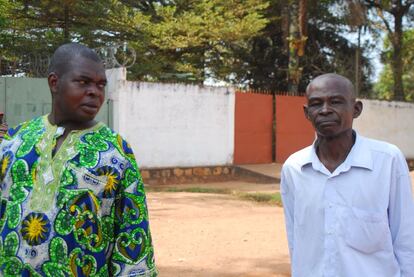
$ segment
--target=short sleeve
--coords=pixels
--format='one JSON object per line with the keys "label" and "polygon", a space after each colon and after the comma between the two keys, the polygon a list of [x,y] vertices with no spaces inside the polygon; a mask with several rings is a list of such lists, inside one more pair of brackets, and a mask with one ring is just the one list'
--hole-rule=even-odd
{"label": "short sleeve", "polygon": [[154,252],[149,225],[149,219],[143,181],[132,152],[128,154],[128,162],[123,174],[121,181],[121,185],[117,191],[114,208],[112,214],[114,218],[114,242],[111,259],[111,276],[147,276],[152,277],[157,275],[154,259]]}

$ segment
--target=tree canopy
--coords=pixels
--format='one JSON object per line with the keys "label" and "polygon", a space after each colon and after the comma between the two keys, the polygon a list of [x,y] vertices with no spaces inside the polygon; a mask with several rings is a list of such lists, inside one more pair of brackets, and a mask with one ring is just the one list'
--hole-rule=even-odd
{"label": "tree canopy", "polygon": [[[380,16],[372,12],[374,8],[371,2],[378,1],[302,0],[146,0],[141,1],[121,0],[82,1],[76,0],[53,1],[49,0],[0,0],[0,75],[23,74],[27,76],[44,76],[47,59],[60,44],[71,41],[81,42],[93,48],[107,50],[116,45],[122,46],[115,55],[136,61],[128,70],[128,79],[133,80],[202,83],[208,80],[224,81],[241,87],[272,91],[287,91],[293,79],[292,74],[298,74],[297,90],[303,92],[310,80],[321,73],[335,72],[346,76],[357,83],[362,96],[372,96],[372,66],[368,55],[373,47],[365,42],[360,44],[351,39],[350,32],[361,34],[361,30],[373,22],[372,29],[381,20]],[[389,73],[395,71],[394,45],[390,39],[385,50],[389,58],[383,60]],[[136,57],[120,51],[125,46],[135,51]],[[301,32],[300,37],[292,36],[292,26]],[[378,84],[374,93],[379,90],[379,97],[385,97]],[[294,63],[296,71],[292,71],[293,54],[298,54]],[[350,6],[353,11],[344,13],[344,6]],[[357,9],[360,20],[355,22]],[[404,72],[410,69],[405,65]],[[387,80],[391,87],[394,83]]]}
{"label": "tree canopy", "polygon": [[382,29],[386,32],[389,45],[392,49],[392,59],[390,61],[389,65],[392,69],[393,81],[393,98],[397,100],[404,100],[405,97],[402,74],[403,76],[403,66],[402,53],[405,47],[403,38],[404,26],[404,20],[412,21],[414,14],[414,0],[389,0],[385,1],[365,0],[364,3],[373,13],[373,17],[382,23]]}
{"label": "tree canopy", "polygon": [[[404,96],[406,101],[414,101],[414,29],[411,29],[404,32],[403,37],[403,42],[405,46],[401,54],[402,56],[403,73],[401,77],[403,82]],[[380,75],[379,80],[375,86],[375,91],[377,95],[380,99],[385,99],[389,100],[393,99],[394,91],[393,92],[394,84],[394,80],[392,72],[392,65],[393,49],[389,39],[384,40],[384,51],[382,55],[382,60],[384,64],[384,67]]]}

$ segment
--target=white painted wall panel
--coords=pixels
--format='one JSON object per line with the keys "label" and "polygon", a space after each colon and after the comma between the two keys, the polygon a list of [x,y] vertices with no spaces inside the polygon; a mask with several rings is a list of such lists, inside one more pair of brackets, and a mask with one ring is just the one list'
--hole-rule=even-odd
{"label": "white painted wall panel", "polygon": [[235,94],[231,88],[205,87],[192,85],[172,84],[162,84],[138,82],[130,82],[120,80],[117,86],[112,86],[117,93],[111,92],[111,96],[116,102],[118,117],[114,116],[114,128],[121,133],[133,147],[140,168],[202,166],[232,164],[234,148],[234,116]]}
{"label": "white painted wall panel", "polygon": [[[177,84],[164,84],[133,82],[126,81],[126,70],[121,68],[108,71],[108,96],[113,104],[113,128],[126,138],[133,148],[141,168],[201,166],[233,164],[234,134],[235,95],[233,89],[229,88],[207,87]],[[361,135],[390,142],[398,146],[407,158],[414,159],[414,104],[408,103],[371,100],[362,100],[364,107],[361,117],[354,121],[354,127]]]}
{"label": "white painted wall panel", "polygon": [[362,100],[364,107],[361,116],[354,121],[354,128],[362,135],[376,139],[383,140],[397,145],[408,159],[414,159],[414,104],[410,103],[396,102],[373,100]]}

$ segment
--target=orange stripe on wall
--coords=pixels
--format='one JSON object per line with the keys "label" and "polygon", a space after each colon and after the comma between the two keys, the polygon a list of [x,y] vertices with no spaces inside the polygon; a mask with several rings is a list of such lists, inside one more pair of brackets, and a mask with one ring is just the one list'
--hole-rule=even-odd
{"label": "orange stripe on wall", "polygon": [[268,95],[247,93],[236,93],[235,104],[235,139],[234,162],[236,164],[247,164],[268,163],[272,163],[272,116],[273,110],[272,105],[272,96]]}
{"label": "orange stripe on wall", "polygon": [[306,98],[301,96],[276,96],[276,162],[282,163],[293,153],[311,144],[315,138],[315,134],[312,125],[305,117],[303,110],[303,106],[306,102]]}

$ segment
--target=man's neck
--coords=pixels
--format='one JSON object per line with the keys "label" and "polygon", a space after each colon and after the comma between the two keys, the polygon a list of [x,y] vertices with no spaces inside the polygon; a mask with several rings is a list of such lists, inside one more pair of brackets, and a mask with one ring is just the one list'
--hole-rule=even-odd
{"label": "man's neck", "polygon": [[97,122],[94,120],[89,121],[85,122],[77,122],[69,120],[62,119],[55,115],[56,114],[51,113],[48,117],[49,122],[53,125],[56,125],[65,128],[65,133],[68,133],[73,130],[82,130],[90,128],[94,126]]}
{"label": "man's neck", "polygon": [[52,155],[53,157],[57,153],[64,141],[71,131],[76,130],[82,130],[87,129],[94,126],[97,122],[94,120],[86,122],[76,122],[68,120],[62,120],[57,117],[52,113],[47,117],[49,121],[52,125],[56,125],[64,128],[63,134],[60,135],[56,140],[55,147],[52,151]]}
{"label": "man's neck", "polygon": [[338,166],[344,162],[352,148],[355,141],[355,136],[352,130],[343,133],[338,136],[332,137],[322,137],[318,136],[316,143],[316,152],[319,159],[330,172],[333,172]]}

